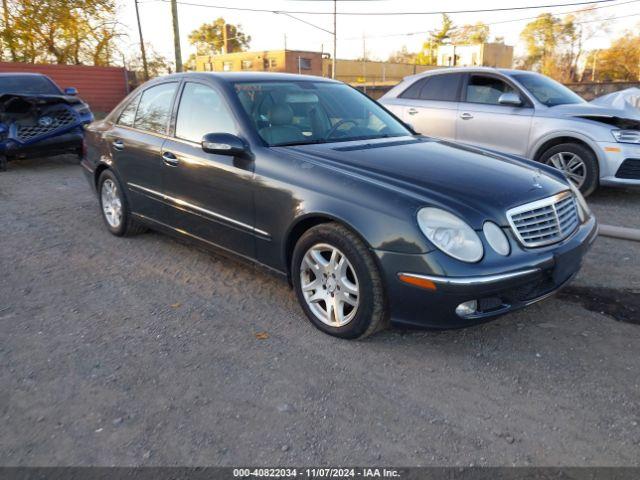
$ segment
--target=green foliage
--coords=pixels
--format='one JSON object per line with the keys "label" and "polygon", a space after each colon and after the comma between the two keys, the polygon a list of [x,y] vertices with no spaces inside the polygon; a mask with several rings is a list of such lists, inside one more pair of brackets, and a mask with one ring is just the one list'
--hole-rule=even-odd
{"label": "green foliage", "polygon": [[436,65],[437,47],[444,44],[449,41],[455,28],[452,19],[446,14],[442,14],[441,22],[441,26],[437,29],[430,32],[428,40],[423,45],[421,52],[419,52],[415,59],[417,64],[424,65]]}
{"label": "green foliage", "polygon": [[3,0],[2,25],[0,36],[2,43],[0,52],[4,60],[32,63],[85,64],[102,65],[109,65],[118,52],[114,42],[121,35],[116,18],[116,0]]}
{"label": "green foliage", "polygon": [[241,25],[232,25],[225,22],[224,18],[220,17],[211,23],[204,23],[197,29],[191,32],[188,38],[191,44],[195,46],[198,55],[211,55],[223,53],[224,41],[223,33],[226,23],[227,32],[227,39],[228,53],[243,51],[247,50],[250,44],[251,37],[243,32]]}
{"label": "green foliage", "polygon": [[489,26],[480,21],[472,25],[468,24],[455,29],[451,37],[452,43],[459,45],[466,44],[479,44],[486,43],[489,38],[490,30]]}

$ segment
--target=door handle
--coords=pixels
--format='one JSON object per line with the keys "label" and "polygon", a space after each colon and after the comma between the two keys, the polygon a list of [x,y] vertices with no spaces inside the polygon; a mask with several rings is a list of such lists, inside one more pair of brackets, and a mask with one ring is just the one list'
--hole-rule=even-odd
{"label": "door handle", "polygon": [[466,113],[462,113],[460,116],[461,119],[466,120],[472,119],[474,118],[472,114],[468,113],[464,112]]}
{"label": "door handle", "polygon": [[410,115],[414,115],[420,112],[417,109],[413,108],[408,108],[410,109],[406,112]]}
{"label": "door handle", "polygon": [[122,141],[122,140],[117,139],[112,142],[112,145],[114,149],[120,151],[124,149],[124,144]]}
{"label": "door handle", "polygon": [[176,156],[172,153],[167,151],[162,154],[162,158],[164,163],[169,166],[173,167],[177,167],[179,163],[179,161]]}

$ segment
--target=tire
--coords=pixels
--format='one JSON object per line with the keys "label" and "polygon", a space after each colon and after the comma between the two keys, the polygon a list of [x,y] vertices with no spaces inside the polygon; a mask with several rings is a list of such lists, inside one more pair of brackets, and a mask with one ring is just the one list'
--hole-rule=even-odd
{"label": "tire", "polygon": [[[145,232],[147,228],[135,220],[132,216],[125,196],[121,184],[112,171],[107,169],[102,172],[98,181],[98,195],[102,217],[108,230],[114,235],[119,236],[131,236]],[[107,213],[109,210],[115,214],[111,216]],[[112,196],[108,195],[112,191]],[[119,207],[115,206],[119,203]]]}
{"label": "tire", "polygon": [[2,155],[0,155],[0,172],[5,171],[7,171],[8,167],[8,160],[6,156]]}
{"label": "tire", "polygon": [[[562,170],[567,174],[568,169],[562,168],[562,165],[569,166],[575,157],[583,166],[578,166],[573,175],[569,172],[568,178],[578,187],[585,197],[589,195],[595,191],[599,184],[599,169],[597,159],[595,155],[591,150],[584,146],[576,143],[564,143],[553,147],[545,151],[540,157],[539,161]],[[584,174],[581,183],[578,182],[578,174]]]}
{"label": "tire", "polygon": [[[311,323],[320,330],[333,336],[349,339],[363,338],[388,327],[388,314],[387,303],[381,276],[374,258],[369,249],[357,235],[344,226],[334,223],[326,223],[309,229],[298,241],[294,249],[291,268],[293,284],[299,302]],[[335,312],[334,305],[340,312],[330,317],[325,315],[330,304],[330,312]],[[322,256],[323,261],[317,261],[318,255]],[[336,250],[335,257],[330,256]],[[317,268],[311,267],[314,262]],[[322,268],[323,263],[329,264]]]}

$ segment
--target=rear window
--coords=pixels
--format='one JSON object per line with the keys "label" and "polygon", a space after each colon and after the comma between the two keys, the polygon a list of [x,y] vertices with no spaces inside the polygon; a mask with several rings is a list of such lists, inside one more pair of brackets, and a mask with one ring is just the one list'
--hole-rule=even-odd
{"label": "rear window", "polygon": [[55,84],[47,77],[39,75],[13,75],[9,76],[0,76],[0,94],[10,93],[27,94],[59,95],[62,93]]}
{"label": "rear window", "polygon": [[157,85],[149,88],[143,92],[135,117],[134,127],[136,128],[162,134],[165,134],[168,126],[173,100],[178,84],[174,82]]}
{"label": "rear window", "polygon": [[437,75],[431,76],[418,80],[399,96],[402,98],[437,101],[457,101],[459,87],[462,75],[457,74]]}

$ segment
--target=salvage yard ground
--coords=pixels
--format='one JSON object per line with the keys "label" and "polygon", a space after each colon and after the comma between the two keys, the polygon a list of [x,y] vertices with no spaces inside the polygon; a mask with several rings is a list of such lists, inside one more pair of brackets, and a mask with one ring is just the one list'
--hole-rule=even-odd
{"label": "salvage yard ground", "polygon": [[[571,289],[559,296],[477,328],[445,332],[394,330],[354,343],[323,335],[307,322],[287,285],[262,271],[155,233],[120,240],[107,233],[98,212],[97,201],[75,160],[63,158],[14,162],[0,180],[0,465],[371,465],[638,465],[640,446],[640,243],[600,237]],[[601,223],[640,228],[640,190],[604,190],[589,200]]]}

